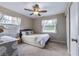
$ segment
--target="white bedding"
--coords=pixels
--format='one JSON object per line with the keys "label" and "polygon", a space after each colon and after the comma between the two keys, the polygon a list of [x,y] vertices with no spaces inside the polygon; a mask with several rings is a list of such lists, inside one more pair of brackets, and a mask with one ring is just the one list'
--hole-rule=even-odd
{"label": "white bedding", "polygon": [[24,43],[26,43],[36,46],[40,47],[44,47],[46,42],[48,41],[49,37],[49,35],[47,34],[34,34],[32,35],[22,35],[22,39]]}

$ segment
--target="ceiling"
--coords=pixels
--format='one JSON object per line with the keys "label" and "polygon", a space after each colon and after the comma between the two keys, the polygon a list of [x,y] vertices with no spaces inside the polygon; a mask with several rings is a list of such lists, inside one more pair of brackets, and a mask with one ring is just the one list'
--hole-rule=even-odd
{"label": "ceiling", "polygon": [[33,12],[25,11],[24,8],[32,9],[32,6],[36,4],[40,4],[39,5],[41,9],[46,9],[48,11],[45,13],[41,13],[42,16],[45,16],[53,15],[57,14],[62,13],[64,12],[67,5],[67,2],[0,2],[0,6],[4,7],[11,10],[15,11],[24,15],[27,16],[34,18],[37,17],[41,17],[41,16],[31,15],[33,16],[28,15]]}

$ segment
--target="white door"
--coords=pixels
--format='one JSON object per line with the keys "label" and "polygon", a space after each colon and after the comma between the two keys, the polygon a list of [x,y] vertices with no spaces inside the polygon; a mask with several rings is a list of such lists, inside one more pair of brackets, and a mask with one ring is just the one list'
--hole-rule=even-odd
{"label": "white door", "polygon": [[73,3],[70,8],[70,51],[72,56],[77,56],[78,54],[78,49],[77,45],[78,37],[78,3]]}

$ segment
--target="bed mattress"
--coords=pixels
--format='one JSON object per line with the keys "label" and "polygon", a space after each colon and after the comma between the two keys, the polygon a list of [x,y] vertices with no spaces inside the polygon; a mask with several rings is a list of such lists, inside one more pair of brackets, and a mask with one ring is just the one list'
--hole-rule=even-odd
{"label": "bed mattress", "polygon": [[26,43],[39,47],[43,48],[48,40],[49,39],[49,35],[47,34],[34,34],[32,35],[22,35],[22,39],[24,43]]}

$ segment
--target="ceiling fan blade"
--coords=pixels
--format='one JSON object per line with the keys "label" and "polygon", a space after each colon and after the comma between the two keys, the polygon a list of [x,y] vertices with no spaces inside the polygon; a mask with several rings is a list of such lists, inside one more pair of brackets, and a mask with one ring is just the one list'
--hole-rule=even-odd
{"label": "ceiling fan blade", "polygon": [[32,11],[34,10],[24,8],[24,10],[31,11]]}
{"label": "ceiling fan blade", "polygon": [[47,12],[47,10],[41,10],[43,11],[38,11],[41,12]]}
{"label": "ceiling fan blade", "polygon": [[29,14],[32,15],[33,15],[33,13]]}
{"label": "ceiling fan blade", "polygon": [[41,14],[38,14],[38,16],[41,16]]}

